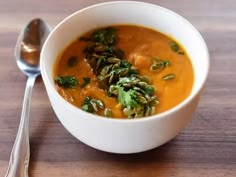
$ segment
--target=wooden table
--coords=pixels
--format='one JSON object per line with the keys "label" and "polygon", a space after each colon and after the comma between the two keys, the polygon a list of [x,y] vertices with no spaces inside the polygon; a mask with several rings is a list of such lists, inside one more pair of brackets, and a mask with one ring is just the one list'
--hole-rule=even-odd
{"label": "wooden table", "polygon": [[[202,1],[188,0],[162,0],[158,1],[147,0],[145,1],[155,3],[170,9],[180,14],[190,21],[202,34],[208,45],[211,57],[211,67],[207,84],[198,108],[192,120],[185,129],[176,138],[162,146],[147,152],[129,155],[119,155],[102,152],[89,147],[78,141],[60,124],[53,111],[48,100],[42,80],[38,79],[34,89],[32,102],[30,132],[31,154],[31,160],[29,172],[31,177],[63,177],[67,176],[98,177],[231,177],[236,176],[236,0],[206,0]],[[65,17],[79,9],[103,1],[87,0],[49,0],[45,1],[37,0],[0,0],[0,7],[0,176],[4,176],[8,165],[9,157],[17,131],[19,123],[26,78],[17,68],[14,57],[14,46],[20,30],[26,23],[34,17],[40,17],[46,20],[53,27]]]}

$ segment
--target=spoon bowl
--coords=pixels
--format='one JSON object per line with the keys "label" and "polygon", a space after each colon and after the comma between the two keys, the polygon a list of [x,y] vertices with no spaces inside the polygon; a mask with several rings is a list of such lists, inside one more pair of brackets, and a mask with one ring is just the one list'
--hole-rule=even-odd
{"label": "spoon bowl", "polygon": [[19,68],[24,74],[28,76],[23,103],[20,123],[18,131],[16,138],[10,157],[9,165],[8,170],[5,177],[28,177],[28,169],[30,156],[29,137],[29,114],[32,90],[36,77],[40,74],[40,65],[39,67],[40,54],[42,46],[47,37],[50,32],[50,28],[43,20],[39,19],[33,19],[21,32],[17,40],[15,50],[15,57],[17,64]]}
{"label": "spoon bowl", "polygon": [[43,20],[39,19],[34,19],[28,24],[24,30],[22,30],[17,40],[16,46],[15,49],[15,58],[18,66],[24,74],[29,75],[39,75],[40,73],[39,61],[40,57],[40,53],[42,46],[48,35],[50,31],[50,28]]}

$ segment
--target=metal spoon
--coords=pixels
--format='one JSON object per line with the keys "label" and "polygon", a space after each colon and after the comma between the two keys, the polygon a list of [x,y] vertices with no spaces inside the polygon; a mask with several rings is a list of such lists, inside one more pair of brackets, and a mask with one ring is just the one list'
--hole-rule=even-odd
{"label": "metal spoon", "polygon": [[23,103],[20,123],[18,131],[14,145],[11,153],[9,165],[8,170],[5,177],[28,177],[28,169],[30,156],[29,135],[29,115],[32,90],[36,78],[40,73],[40,69],[39,65],[40,53],[42,46],[45,40],[50,32],[50,28],[43,20],[39,19],[33,19],[21,32],[18,38],[15,49],[15,56],[17,64],[20,69],[24,74],[28,76]]}

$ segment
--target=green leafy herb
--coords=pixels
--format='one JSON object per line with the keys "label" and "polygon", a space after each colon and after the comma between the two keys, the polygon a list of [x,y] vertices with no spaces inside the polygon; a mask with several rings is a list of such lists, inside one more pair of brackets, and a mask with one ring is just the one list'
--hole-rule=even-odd
{"label": "green leafy herb", "polygon": [[120,67],[125,68],[129,68],[133,65],[131,63],[125,60],[122,60]]}
{"label": "green leafy herb", "polygon": [[129,74],[138,74],[138,71],[135,69],[130,69],[129,72]]}
{"label": "green leafy herb", "polygon": [[125,107],[136,107],[137,105],[136,97],[135,92],[134,90],[124,91],[124,88],[122,87],[118,87],[118,99],[119,103],[120,103]]}
{"label": "green leafy herb", "polygon": [[110,28],[101,29],[96,31],[92,34],[92,39],[97,42],[100,42],[106,45],[110,45],[114,44],[117,41],[116,30],[115,28],[108,27]]}
{"label": "green leafy herb", "polygon": [[166,75],[161,79],[166,80],[170,80],[175,78],[176,77],[175,74],[170,74]]}
{"label": "green leafy herb", "polygon": [[90,102],[91,100],[91,98],[90,97],[86,97],[82,106],[81,109],[87,112],[93,113],[94,111],[94,110]]}
{"label": "green leafy herb", "polygon": [[54,79],[57,84],[61,87],[66,88],[75,88],[76,85],[77,87],[78,83],[78,82],[74,76],[56,76]]}
{"label": "green leafy herb", "polygon": [[84,79],[83,77],[84,83],[80,86],[83,88],[87,86],[89,83],[90,85],[90,78],[86,77]]}
{"label": "green leafy herb", "polygon": [[68,60],[67,65],[70,67],[76,66],[78,62],[78,57],[76,56],[71,56]]}
{"label": "green leafy herb", "polygon": [[179,48],[180,48],[178,44],[174,41],[173,41],[171,42],[170,43],[170,48],[173,50],[171,51],[178,52]]}
{"label": "green leafy herb", "polygon": [[186,54],[185,53],[181,51],[179,52],[177,53],[181,55],[182,55]]}
{"label": "green leafy herb", "polygon": [[164,66],[169,66],[171,64],[169,60],[164,60],[166,61],[163,61]]}

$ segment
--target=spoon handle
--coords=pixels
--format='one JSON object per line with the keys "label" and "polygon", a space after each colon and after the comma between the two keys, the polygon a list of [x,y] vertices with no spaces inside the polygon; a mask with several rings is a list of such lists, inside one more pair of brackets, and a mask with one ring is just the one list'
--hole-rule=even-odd
{"label": "spoon handle", "polygon": [[11,153],[10,158],[8,169],[8,170],[5,177],[28,177],[28,169],[30,156],[29,135],[29,118],[30,104],[31,100],[32,90],[36,77],[37,76],[33,75],[28,77],[26,85],[24,97],[22,110],[19,128],[18,131],[14,145]]}

